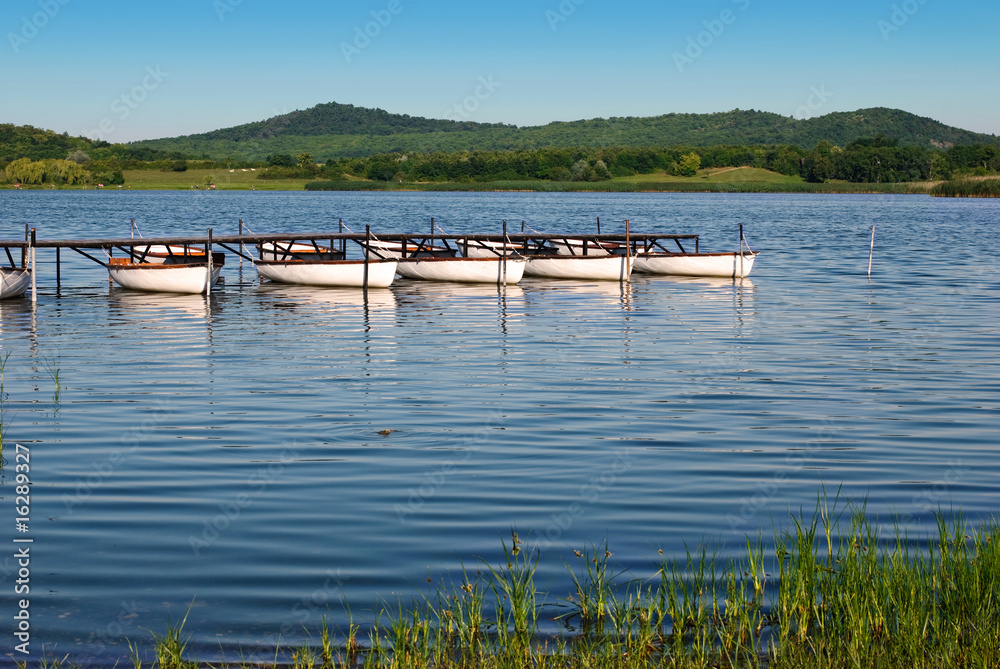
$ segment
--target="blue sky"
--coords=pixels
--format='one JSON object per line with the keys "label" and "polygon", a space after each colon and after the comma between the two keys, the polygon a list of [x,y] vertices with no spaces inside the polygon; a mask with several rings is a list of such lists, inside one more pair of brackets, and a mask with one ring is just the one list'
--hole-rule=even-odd
{"label": "blue sky", "polygon": [[286,0],[172,0],[168,2],[69,0],[2,0],[0,16],[0,121],[31,125],[119,142],[209,131],[333,101],[418,116],[533,125],[586,118],[757,109],[800,118],[876,106],[899,108],[969,130],[1000,135],[1000,2],[958,0],[844,0],[828,2],[777,0],[620,1],[600,0],[508,0],[502,3],[444,0]]}

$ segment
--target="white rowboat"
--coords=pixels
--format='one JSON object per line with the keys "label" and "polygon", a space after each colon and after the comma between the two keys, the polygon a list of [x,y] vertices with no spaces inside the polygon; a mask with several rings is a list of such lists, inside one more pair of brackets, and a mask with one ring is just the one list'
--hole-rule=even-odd
{"label": "white rowboat", "polygon": [[404,277],[421,280],[473,283],[494,283],[516,284],[521,280],[527,264],[524,258],[502,258],[494,256],[490,258],[450,257],[434,257],[405,259],[399,260],[396,272]]}
{"label": "white rowboat", "polygon": [[572,255],[528,256],[524,274],[531,276],[560,279],[623,281],[628,280],[633,269],[635,258],[623,256]]}
{"label": "white rowboat", "polygon": [[[275,282],[281,283],[327,287],[363,287],[365,278],[365,260],[293,260],[281,261],[259,260],[254,263],[261,276]],[[368,287],[375,288],[385,288],[391,285],[397,270],[397,261],[393,259],[389,260],[370,259],[368,263],[367,275]]]}
{"label": "white rowboat", "polygon": [[[110,278],[123,288],[151,292],[185,293],[192,294],[207,293],[219,279],[222,262],[214,263],[210,273],[207,263],[189,263],[165,262],[133,263],[127,258],[110,258],[108,268]],[[212,259],[217,255],[221,258],[222,254],[214,254]]]}
{"label": "white rowboat", "polygon": [[759,252],[745,252],[741,255],[732,251],[732,253],[681,253],[677,254],[667,253],[640,253],[635,256],[635,270],[644,273],[698,277],[745,278],[750,274],[755,260]]}
{"label": "white rowboat", "polygon": [[22,296],[30,285],[31,281],[31,269],[9,268],[0,268],[0,299],[12,298]]}

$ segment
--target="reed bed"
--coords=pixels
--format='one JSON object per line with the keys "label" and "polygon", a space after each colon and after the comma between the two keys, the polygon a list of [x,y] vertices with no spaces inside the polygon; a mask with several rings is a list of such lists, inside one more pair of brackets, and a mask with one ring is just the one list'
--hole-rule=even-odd
{"label": "reed bed", "polygon": [[[152,650],[130,644],[134,669],[194,669],[198,667],[291,667],[295,669],[412,668],[552,669],[679,667],[761,668],[806,667],[995,667],[1000,656],[1000,525],[992,518],[973,530],[960,515],[947,521],[939,515],[936,534],[913,540],[897,522],[885,531],[860,508],[837,509],[823,498],[811,518],[798,516],[766,546],[762,538],[748,539],[739,559],[722,562],[704,547],[674,559],[662,557],[651,567],[652,578],[634,578],[615,567],[607,544],[572,551],[575,562],[569,565],[574,591],[565,601],[548,603],[533,582],[541,554],[515,532],[502,542],[503,558],[499,565],[486,564],[473,576],[463,569],[461,582],[443,586],[409,604],[386,604],[365,634],[353,620],[335,642],[324,617],[317,642],[274,651],[274,662],[218,664],[187,658],[183,623],[154,636]],[[539,634],[538,619],[558,611],[567,631],[553,637]]]}
{"label": "reed bed", "polygon": [[967,178],[943,182],[933,187],[930,192],[931,196],[946,197],[1000,197],[1000,178]]}
{"label": "reed bed", "polygon": [[310,182],[305,185],[305,190],[318,191],[472,191],[587,192],[670,192],[721,193],[867,193],[890,194],[928,194],[929,187],[924,183],[850,183],[846,182],[826,183],[797,183],[754,181],[708,182],[693,180],[689,182],[671,181],[658,182],[648,181],[561,182],[532,180],[487,182],[442,182],[412,183],[361,181],[322,181]]}

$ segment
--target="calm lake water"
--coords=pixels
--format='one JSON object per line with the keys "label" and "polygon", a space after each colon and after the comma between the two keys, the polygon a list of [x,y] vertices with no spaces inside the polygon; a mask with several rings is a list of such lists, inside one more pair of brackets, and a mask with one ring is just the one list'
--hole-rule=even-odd
{"label": "calm lake water", "polygon": [[[734,250],[740,221],[760,257],[751,278],[741,282],[634,276],[631,284],[531,280],[499,292],[495,287],[400,282],[363,300],[359,292],[261,284],[253,267],[230,256],[212,298],[139,294],[109,287],[105,269],[69,251],[63,253],[62,286],[55,290],[54,251],[39,251],[38,298],[0,302],[4,402],[1,539],[31,538],[31,657],[66,655],[85,665],[127,657],[127,638],[144,643],[186,614],[194,651],[205,659],[271,657],[277,636],[289,646],[317,633],[324,614],[335,628],[370,622],[383,602],[409,601],[439,583],[499,562],[512,528],[542,553],[536,580],[554,605],[569,593],[571,552],[606,540],[619,566],[635,578],[651,575],[659,558],[705,543],[725,558],[740,553],[746,535],[768,537],[801,507],[809,516],[822,489],[868,503],[867,512],[889,524],[895,515],[914,539],[932,530],[934,510],[958,508],[973,522],[996,513],[1000,490],[1000,378],[997,258],[1000,254],[1000,202],[901,196],[820,195],[0,192],[0,238],[20,238],[27,222],[41,239],[127,237],[132,217],[146,236],[236,232],[239,217],[255,232],[334,231],[339,217],[356,230],[423,232],[434,215],[446,232],[498,232],[503,219],[545,232],[592,232],[598,215],[606,232],[628,217],[634,231],[700,233],[702,250]],[[27,535],[14,530],[14,442],[31,448],[31,521]],[[14,625],[16,558],[0,561],[6,630]],[[872,280],[866,278],[871,224],[878,226]]]}

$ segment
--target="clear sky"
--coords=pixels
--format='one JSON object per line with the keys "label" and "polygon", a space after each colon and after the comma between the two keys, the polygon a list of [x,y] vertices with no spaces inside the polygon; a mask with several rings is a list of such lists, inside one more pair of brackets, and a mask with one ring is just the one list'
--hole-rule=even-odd
{"label": "clear sky", "polygon": [[970,130],[1000,135],[1000,4],[994,0],[684,0],[508,0],[501,2],[438,0],[152,0],[0,0],[0,120],[121,142],[210,131],[334,101],[419,116],[531,125],[587,118],[756,109],[799,118],[875,106],[898,108]]}

